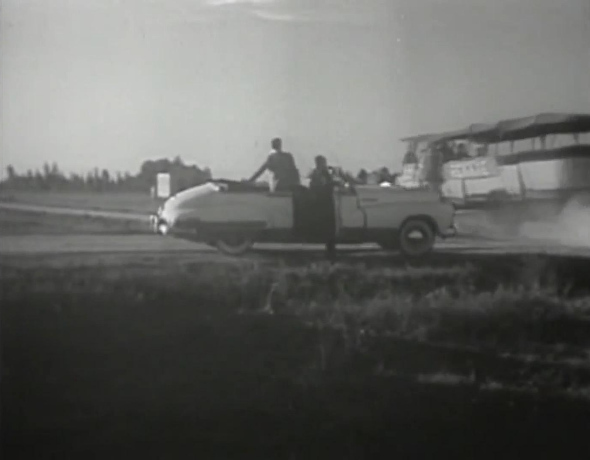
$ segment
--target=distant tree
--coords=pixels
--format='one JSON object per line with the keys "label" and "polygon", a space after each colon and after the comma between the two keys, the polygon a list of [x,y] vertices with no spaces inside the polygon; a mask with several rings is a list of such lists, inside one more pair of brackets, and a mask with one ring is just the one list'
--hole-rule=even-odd
{"label": "distant tree", "polygon": [[79,190],[80,186],[77,175],[78,174],[72,173],[68,176],[67,181],[67,188],[70,190]]}
{"label": "distant tree", "polygon": [[114,188],[117,190],[121,189],[123,185],[123,181],[124,179],[122,173],[119,171],[117,171],[115,175],[114,184]]}
{"label": "distant tree", "polygon": [[40,171],[36,170],[34,174],[33,187],[34,190],[44,189],[45,187],[46,182],[44,176]]}
{"label": "distant tree", "polygon": [[88,172],[86,175],[85,180],[85,189],[90,190],[94,190],[95,186],[95,177],[93,173],[92,172]]}
{"label": "distant tree", "polygon": [[105,169],[103,169],[101,175],[101,189],[106,190],[110,189],[111,184],[111,180],[109,171]]}
{"label": "distant tree", "polygon": [[379,178],[379,182],[386,182],[390,181],[391,177],[390,170],[386,167],[381,167],[377,172]]}
{"label": "distant tree", "polygon": [[25,175],[19,177],[12,164],[6,168],[7,179],[0,184],[4,186],[19,187],[26,189],[37,190],[81,190],[96,191],[115,190],[122,191],[147,192],[154,185],[158,173],[171,173],[175,190],[181,190],[201,184],[212,178],[211,170],[207,168],[202,169],[195,165],[191,166],[184,164],[180,156],[176,156],[172,161],[165,158],[154,160],[149,160],[142,163],[136,175],[126,172],[116,172],[113,176],[107,168],[100,169],[96,167],[84,174],[70,173],[66,175],[60,169],[56,162],[45,162],[39,170],[28,170]]}
{"label": "distant tree", "polygon": [[68,184],[68,180],[66,176],[61,172],[57,163],[53,162],[50,168],[50,176],[49,185],[51,189],[57,189],[59,190],[67,188]]}
{"label": "distant tree", "polygon": [[75,177],[75,189],[80,191],[85,189],[85,181],[84,176],[80,174],[76,174]]}
{"label": "distant tree", "polygon": [[[149,191],[154,184],[158,173],[170,173],[171,167],[171,162],[167,159],[160,159],[155,161],[151,160],[145,161],[141,166],[140,171],[137,177],[137,184],[145,191]],[[175,166],[180,168],[180,165]]]}
{"label": "distant tree", "polygon": [[101,176],[100,171],[98,167],[94,167],[90,173],[92,178],[91,185],[91,190],[94,191],[99,191],[101,188]]}
{"label": "distant tree", "polygon": [[365,169],[361,169],[357,174],[356,178],[358,182],[362,184],[366,184],[367,183],[368,175],[369,175],[367,171]]}
{"label": "distant tree", "polygon": [[51,173],[51,168],[50,166],[47,162],[43,164],[43,177],[47,179],[50,177]]}
{"label": "distant tree", "polygon": [[7,171],[8,180],[12,182],[14,181],[17,176],[15,169],[12,165],[8,165],[6,169]]}

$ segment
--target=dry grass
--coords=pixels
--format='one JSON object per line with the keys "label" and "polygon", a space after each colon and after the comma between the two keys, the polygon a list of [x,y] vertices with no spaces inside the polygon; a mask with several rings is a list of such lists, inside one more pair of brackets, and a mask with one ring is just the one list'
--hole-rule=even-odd
{"label": "dry grass", "polygon": [[492,437],[498,449],[491,449],[490,456],[507,455],[525,445],[528,452],[558,453],[586,445],[585,427],[576,422],[590,409],[585,397],[589,384],[590,294],[582,289],[562,289],[562,280],[548,263],[533,259],[492,270],[483,263],[407,268],[317,264],[290,267],[247,262],[219,265],[195,262],[177,263],[167,259],[126,266],[119,265],[22,268],[6,263],[2,266],[3,412],[3,443],[24,458],[51,451],[63,458],[79,458],[90,453],[102,458],[118,456],[124,449],[146,456],[177,458],[194,451],[201,458],[243,458],[264,455],[273,458],[361,457],[385,452],[406,457],[458,454],[464,458]]}

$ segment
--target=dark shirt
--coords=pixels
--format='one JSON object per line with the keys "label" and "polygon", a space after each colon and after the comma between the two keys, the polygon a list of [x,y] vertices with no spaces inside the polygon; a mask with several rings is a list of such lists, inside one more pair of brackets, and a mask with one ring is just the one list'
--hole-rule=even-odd
{"label": "dark shirt", "polygon": [[309,191],[314,211],[312,224],[322,237],[328,243],[333,242],[336,230],[335,202],[333,193],[335,182],[329,170],[325,168],[315,168],[310,177]]}
{"label": "dark shirt", "polygon": [[275,182],[275,190],[284,190],[300,184],[300,180],[299,173],[296,167],[294,159],[291,153],[285,152],[272,152],[268,157],[264,167],[273,173]]}
{"label": "dark shirt", "polygon": [[312,172],[310,180],[310,189],[315,190],[328,190],[332,188],[334,184],[334,181],[328,169],[320,168],[315,168]]}

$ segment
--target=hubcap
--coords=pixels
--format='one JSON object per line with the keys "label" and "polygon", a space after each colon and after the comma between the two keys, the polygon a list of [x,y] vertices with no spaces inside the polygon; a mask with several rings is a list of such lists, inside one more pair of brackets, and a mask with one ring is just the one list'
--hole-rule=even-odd
{"label": "hubcap", "polygon": [[411,229],[407,232],[405,237],[403,243],[407,252],[413,254],[419,254],[423,252],[428,251],[430,247],[430,239],[428,234],[425,230],[418,228],[414,228],[416,229]]}
{"label": "hubcap", "polygon": [[423,240],[427,237],[426,236],[423,232],[418,230],[415,230],[411,232],[410,233],[408,236],[409,239],[415,241],[413,242],[418,242]]}

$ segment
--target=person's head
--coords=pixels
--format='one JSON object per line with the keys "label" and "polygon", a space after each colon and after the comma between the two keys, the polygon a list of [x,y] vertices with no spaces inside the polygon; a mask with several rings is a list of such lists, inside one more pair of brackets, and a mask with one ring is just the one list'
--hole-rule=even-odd
{"label": "person's head", "polygon": [[273,138],[271,141],[271,147],[273,150],[280,151],[282,150],[282,142],[281,138]]}
{"label": "person's head", "polygon": [[315,161],[316,167],[321,168],[327,168],[327,160],[323,155],[319,155],[315,157]]}

